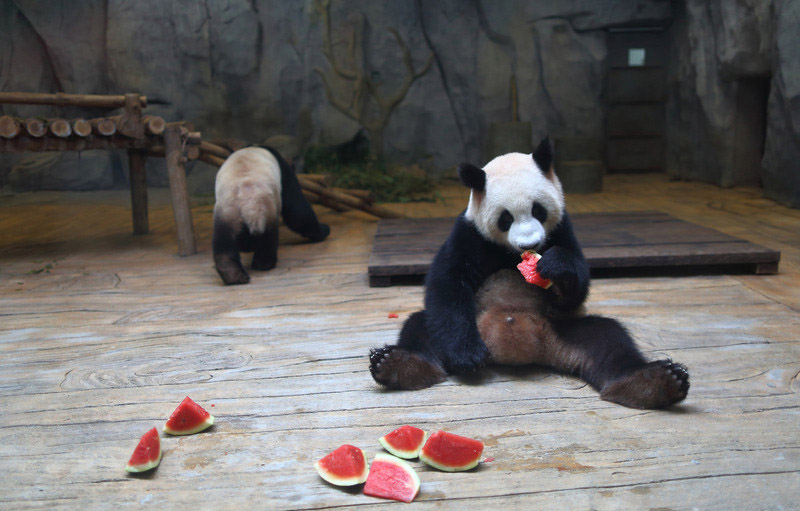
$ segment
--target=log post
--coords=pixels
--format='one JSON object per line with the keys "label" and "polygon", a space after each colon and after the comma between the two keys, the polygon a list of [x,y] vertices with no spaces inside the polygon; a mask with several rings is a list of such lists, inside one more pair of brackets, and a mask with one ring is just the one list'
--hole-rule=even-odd
{"label": "log post", "polygon": [[172,201],[173,212],[177,231],[179,255],[186,256],[197,252],[189,199],[187,189],[187,184],[182,151],[182,143],[179,127],[171,126],[166,128],[164,133],[165,147],[165,157],[167,165]]}
{"label": "log post", "polygon": [[64,119],[56,118],[49,120],[48,127],[49,131],[55,136],[61,138],[65,138],[69,137],[72,133],[72,128],[69,122]]}
{"label": "log post", "polygon": [[142,105],[139,94],[126,94],[125,99],[124,112],[119,119],[117,129],[119,133],[132,138],[142,138],[145,133],[145,127],[142,121]]}
{"label": "log post", "polygon": [[[125,106],[126,102],[127,96],[115,95],[100,95],[78,94],[54,93],[56,94],[42,93],[8,92],[0,92],[0,104],[36,104],[40,105],[69,106],[92,108],[117,108]],[[147,106],[147,97],[135,94],[139,103],[144,107]]]}
{"label": "log post", "polygon": [[104,136],[110,136],[115,134],[117,130],[117,126],[113,119],[109,118],[97,118],[95,119],[90,119],[89,121],[95,133]]}
{"label": "log post", "polygon": [[142,121],[145,127],[145,131],[149,134],[154,135],[162,135],[166,127],[166,123],[162,117],[150,115],[147,115],[142,118]]}
{"label": "log post", "polygon": [[37,118],[30,118],[25,120],[25,126],[27,133],[33,137],[39,138],[44,136],[47,131],[47,126],[45,122],[41,119]]}
{"label": "log post", "polygon": [[146,177],[146,157],[145,153],[139,150],[132,149],[128,151],[130,184],[133,232],[135,234],[147,234],[149,230],[148,207],[148,201]]}
{"label": "log post", "polygon": [[19,123],[16,119],[8,115],[4,115],[0,117],[0,136],[8,139],[15,138],[21,131],[21,127]]}
{"label": "log post", "polygon": [[82,137],[86,137],[90,135],[92,131],[92,127],[88,120],[82,119],[78,119],[73,121],[72,126],[72,130],[75,135]]}

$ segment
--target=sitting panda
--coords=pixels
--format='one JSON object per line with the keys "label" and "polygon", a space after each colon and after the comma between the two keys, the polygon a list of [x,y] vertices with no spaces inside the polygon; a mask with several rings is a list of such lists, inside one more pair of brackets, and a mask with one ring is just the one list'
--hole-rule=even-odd
{"label": "sitting panda", "polygon": [[269,270],[276,266],[280,215],[287,227],[314,242],[322,241],[329,235],[330,227],[319,222],[312,208],[303,195],[300,185],[292,167],[273,149],[266,147],[248,147],[237,150],[229,156],[217,173],[215,184],[215,199],[212,247],[216,270],[226,285],[249,283],[250,278],[241,263],[240,252],[254,252],[251,267],[256,270]]}
{"label": "sitting panda", "polygon": [[[459,166],[459,177],[471,191],[468,207],[456,220],[451,233],[436,255],[425,280],[424,310],[412,314],[403,325],[397,344],[375,349],[370,352],[370,370],[375,381],[391,389],[421,389],[443,381],[447,374],[471,374],[488,362],[503,364],[539,364],[579,376],[599,392],[602,399],[635,408],[664,408],[684,399],[689,389],[688,374],[683,366],[666,359],[648,363],[625,328],[614,319],[582,314],[590,283],[589,267],[581,251],[565,209],[562,188],[553,168],[554,150],[548,137],[530,154],[512,153],[497,157],[481,169],[466,163]],[[554,283],[548,290],[527,283],[516,268],[525,249],[543,254],[537,266],[540,275]]]}

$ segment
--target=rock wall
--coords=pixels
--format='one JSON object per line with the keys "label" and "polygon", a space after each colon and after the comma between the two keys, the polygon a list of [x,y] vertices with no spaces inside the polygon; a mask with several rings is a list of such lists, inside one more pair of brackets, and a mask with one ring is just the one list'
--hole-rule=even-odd
{"label": "rock wall", "polygon": [[707,181],[723,186],[762,185],[767,196],[794,207],[800,207],[800,139],[797,128],[800,124],[800,31],[800,0],[687,0],[676,7],[671,32],[673,46],[667,110],[668,171],[677,177]]}
{"label": "rock wall", "polygon": [[[547,133],[562,139],[604,140],[606,107],[603,99],[607,51],[605,34],[610,26],[668,25],[674,41],[668,122],[669,170],[673,175],[729,185],[762,181],[771,195],[771,183],[786,179],[784,169],[797,160],[798,87],[796,30],[799,0],[625,0],[548,2],[467,0],[330,0],[333,53],[348,69],[362,67],[385,97],[395,91],[404,77],[403,53],[388,28],[395,27],[407,45],[413,65],[419,70],[432,54],[430,70],[414,82],[385,125],[384,153],[391,162],[418,162],[434,173],[468,160],[478,164],[488,160],[487,143],[492,127],[515,119],[511,98],[512,77],[517,83],[517,120],[531,124],[531,145]],[[324,33],[319,0],[288,2],[277,0],[13,0],[0,3],[0,90],[99,93],[141,92],[154,100],[147,111],[170,120],[189,119],[209,138],[230,137],[257,144],[274,135],[293,135],[299,144],[336,144],[351,138],[360,126],[327,100],[321,74],[334,75],[323,51]],[[100,153],[41,158],[0,157],[0,185],[16,189],[64,188],[81,189],[126,186],[125,154]],[[739,92],[740,78],[771,76],[763,172],[752,174],[735,167],[737,110],[746,95]],[[190,167],[189,185],[195,193],[212,191],[214,170],[196,163]],[[166,186],[166,172],[160,159],[149,159],[148,174],[150,185]],[[51,108],[2,106],[2,111],[26,116],[54,114]],[[362,42],[350,50],[353,28],[363,25]],[[341,98],[353,93],[341,79],[335,89]]]}

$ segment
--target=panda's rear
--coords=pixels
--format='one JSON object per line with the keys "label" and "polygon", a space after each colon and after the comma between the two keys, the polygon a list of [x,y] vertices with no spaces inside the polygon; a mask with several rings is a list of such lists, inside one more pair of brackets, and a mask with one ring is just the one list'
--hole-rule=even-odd
{"label": "panda's rear", "polygon": [[262,234],[269,225],[277,225],[281,208],[281,176],[279,163],[273,155],[265,149],[252,147],[234,152],[220,169],[216,177],[215,192],[216,201],[214,215],[216,220],[223,222],[238,233],[245,225],[251,234]]}

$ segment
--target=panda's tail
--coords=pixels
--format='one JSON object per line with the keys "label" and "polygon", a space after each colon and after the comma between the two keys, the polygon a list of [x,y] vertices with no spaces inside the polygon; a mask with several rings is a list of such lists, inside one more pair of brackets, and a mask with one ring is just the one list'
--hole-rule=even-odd
{"label": "panda's tail", "polygon": [[277,205],[273,204],[268,196],[255,187],[243,186],[238,191],[236,202],[239,206],[242,221],[247,227],[252,235],[262,234],[270,223],[277,223]]}
{"label": "panda's tail", "polygon": [[425,349],[427,342],[427,334],[425,326],[425,311],[418,311],[410,316],[406,321],[400,333],[400,339],[397,345],[387,345],[381,348],[375,348],[370,351],[370,371],[376,382],[390,389],[407,390],[416,390],[426,388],[445,380],[446,372],[440,361]]}

